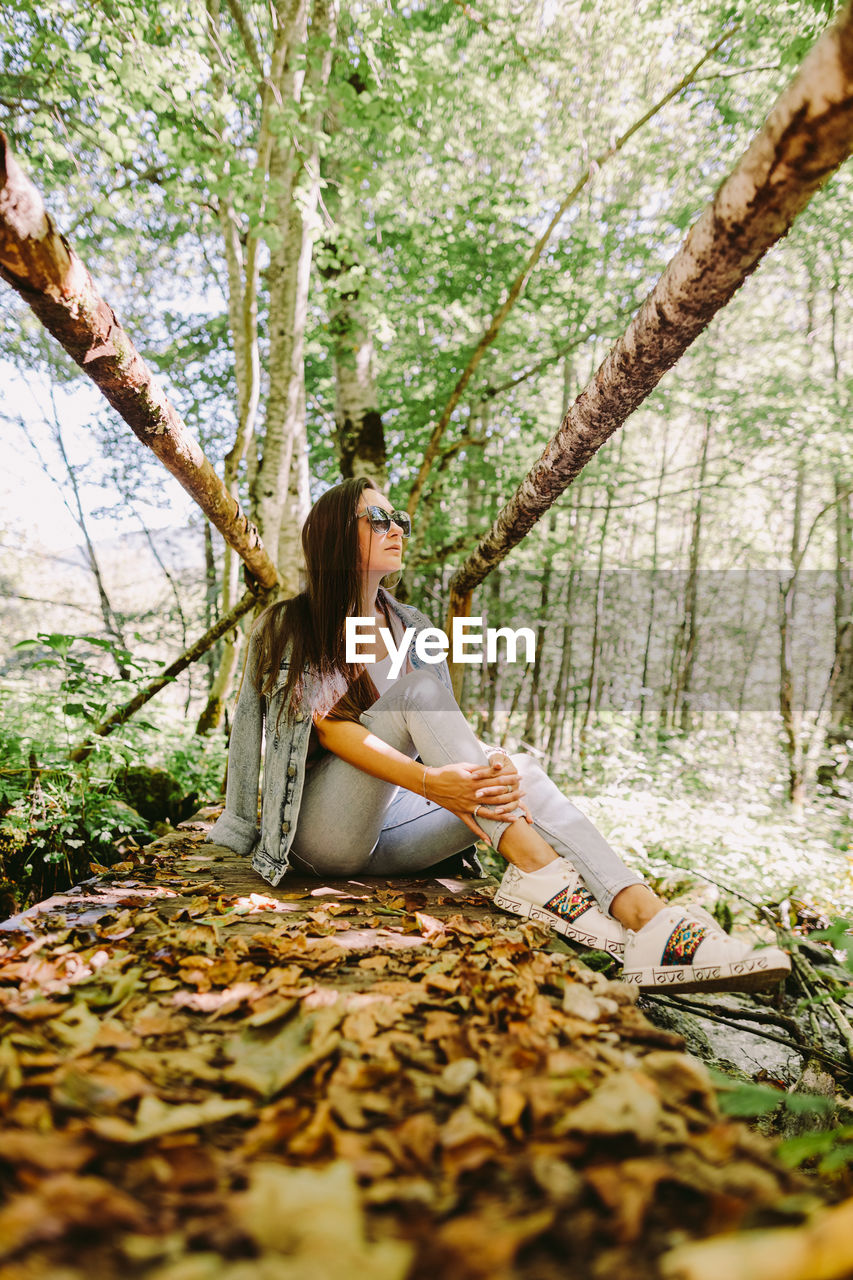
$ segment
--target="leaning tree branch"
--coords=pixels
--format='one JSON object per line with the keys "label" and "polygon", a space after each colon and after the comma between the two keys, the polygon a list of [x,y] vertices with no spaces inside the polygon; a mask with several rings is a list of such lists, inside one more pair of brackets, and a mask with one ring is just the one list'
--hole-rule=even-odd
{"label": "leaning tree branch", "polygon": [[0,131],[0,276],[20,294],[45,326],[89,377],[140,439],[174,475],[241,558],[262,589],[271,589],[278,581],[277,571],[257,532],[163,392],[107,302],[98,293],[89,272],[49,217],[39,192],[27,178],[12,155],[5,135]]}
{"label": "leaning tree branch", "polygon": [[[92,735],[99,737],[107,736],[131,717],[163,688],[206,652],[247,613],[270,596],[272,589],[259,593],[248,589],[234,607],[222,617],[190,647],[129,701],[93,728]],[[90,755],[95,745],[91,738],[82,743],[70,753],[70,761],[81,762]]]}
{"label": "leaning tree branch", "polygon": [[709,203],[619,341],[565,415],[559,429],[475,550],[453,576],[448,620],[467,611],[472,591],[525,535],[581,471],[594,454],[643,401],[753,271],[769,248],[783,237],[812,197],[849,155],[853,146],[853,8],[849,2],[836,22],[822,34],[741,159]]}

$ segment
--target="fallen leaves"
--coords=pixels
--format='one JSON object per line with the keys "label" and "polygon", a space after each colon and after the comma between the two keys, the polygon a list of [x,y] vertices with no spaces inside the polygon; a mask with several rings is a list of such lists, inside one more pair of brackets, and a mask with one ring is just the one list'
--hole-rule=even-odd
{"label": "fallen leaves", "polygon": [[[266,1280],[404,1280],[446,1273],[456,1280],[511,1280],[512,1276],[585,1273],[590,1256],[607,1251],[605,1273],[635,1275],[637,1240],[651,1259],[668,1247],[668,1230],[702,1232],[738,1226],[745,1214],[798,1186],[797,1175],[775,1167],[739,1124],[721,1118],[705,1069],[677,1049],[679,1040],[650,1026],[636,1006],[636,992],[584,968],[542,927],[495,913],[483,896],[436,886],[343,884],[265,894],[188,880],[185,858],[132,864],[142,891],[138,905],[105,894],[103,910],[77,924],[69,911],[60,929],[46,912],[40,936],[0,935],[0,990],[5,1020],[0,1062],[0,1254],[23,1280],[46,1274],[66,1280]],[[214,860],[224,882],[232,875],[223,853]],[[94,1223],[99,1236],[81,1244],[80,1230]]]}

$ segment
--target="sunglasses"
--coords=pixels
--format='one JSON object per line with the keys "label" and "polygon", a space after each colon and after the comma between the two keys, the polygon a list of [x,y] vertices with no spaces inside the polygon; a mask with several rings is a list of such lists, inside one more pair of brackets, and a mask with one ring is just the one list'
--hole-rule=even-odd
{"label": "sunglasses", "polygon": [[375,533],[383,535],[388,533],[392,522],[400,528],[402,536],[407,539],[411,536],[411,519],[407,512],[397,511],[389,512],[377,505],[368,505],[363,511],[358,513],[357,518],[364,516],[368,518],[372,529]]}

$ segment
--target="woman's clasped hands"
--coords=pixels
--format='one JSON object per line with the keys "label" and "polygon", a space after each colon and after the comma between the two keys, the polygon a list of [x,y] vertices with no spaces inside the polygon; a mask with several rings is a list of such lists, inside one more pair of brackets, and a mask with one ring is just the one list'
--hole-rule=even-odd
{"label": "woman's clasped hands", "polygon": [[530,812],[521,801],[524,794],[520,776],[511,758],[504,752],[492,754],[489,765],[482,766],[464,762],[426,768],[424,776],[424,796],[455,814],[480,838],[490,844],[490,838],[476,820],[483,817],[498,821],[511,821],[521,816],[532,823]]}

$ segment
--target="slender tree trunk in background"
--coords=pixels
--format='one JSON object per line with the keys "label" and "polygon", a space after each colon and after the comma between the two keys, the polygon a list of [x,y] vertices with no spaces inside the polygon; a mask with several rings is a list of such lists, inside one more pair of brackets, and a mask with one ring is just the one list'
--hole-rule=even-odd
{"label": "slender tree trunk in background", "polygon": [[557,527],[557,512],[552,510],[548,530],[549,538],[545,565],[542,571],[540,583],[539,616],[536,631],[536,643],[535,656],[531,674],[531,683],[523,735],[526,743],[539,747],[540,699],[540,688],[544,648],[548,632],[553,545]]}
{"label": "slender tree trunk in background", "polygon": [[[528,706],[524,735],[525,741],[540,747],[540,732],[544,743],[545,717],[540,715],[540,691],[543,655],[549,619],[553,552],[552,547],[557,529],[557,511],[552,511],[549,523],[549,536],[547,557],[541,580],[539,625],[537,630],[536,653],[532,675],[531,697]],[[568,409],[573,377],[573,367],[570,355],[566,353],[562,361],[562,411],[564,416]],[[550,756],[553,743],[553,730],[549,736],[549,745],[546,752],[546,760]],[[565,645],[567,626],[563,627],[563,640]],[[563,668],[563,652],[561,648],[560,672]],[[553,691],[558,696],[560,678],[558,674],[558,690]],[[570,512],[573,504],[569,502]]]}
{"label": "slender tree trunk in background", "polygon": [[506,556],[574,479],[602,444],[619,428],[743,283],[770,247],[783,236],[817,190],[850,153],[853,142],[853,10],[848,3],[836,22],[820,37],[731,175],[724,181],[629,326],[563,420],[559,430],[476,549],[452,578],[446,631],[475,586]]}
{"label": "slender tree trunk in background", "polygon": [[341,475],[344,479],[364,475],[374,478],[381,488],[387,488],[387,457],[383,423],[379,407],[373,338],[366,315],[366,304],[369,287],[366,273],[359,263],[359,255],[344,242],[343,236],[339,235],[333,248],[341,267],[328,274],[335,280],[336,300],[329,317],[334,363],[336,441]]}
{"label": "slender tree trunk in background", "polygon": [[649,606],[648,619],[644,644],[639,705],[634,738],[635,743],[639,745],[643,737],[647,698],[650,691],[648,685],[651,661],[651,652],[654,633],[659,549],[659,538],[663,489],[667,469],[668,423],[665,419],[656,495],[655,496],[652,535],[652,553],[650,571]]}
{"label": "slender tree trunk in background", "polygon": [[511,728],[511,724],[518,707],[527,679],[527,669],[525,668],[520,672],[518,680],[514,689],[513,694],[500,737],[499,745],[505,746],[507,742]]}
{"label": "slender tree trunk in background", "polygon": [[[677,585],[675,623],[665,683],[662,688],[658,723],[659,731],[665,733],[674,729],[675,719],[675,692],[681,667],[682,647],[684,639],[684,631],[681,620],[685,613],[684,590],[679,579],[674,579]],[[682,563],[686,556],[686,549],[689,543],[688,520],[682,522],[680,545],[675,556],[676,563]]]}
{"label": "slender tree trunk in background", "polygon": [[41,197],[11,155],[5,135],[0,132],[0,275],[16,290],[76,363],[82,368],[145,446],[149,447],[178,480],[241,557],[262,588],[271,588],[277,581],[277,570],[263,547],[255,527],[250,524],[140,356],[108,304],[98,295],[90,274],[48,217]]}
{"label": "slender tree trunk in background", "polygon": [[[593,600],[593,621],[589,663],[585,685],[585,692],[583,700],[583,710],[577,735],[579,765],[582,773],[585,769],[587,750],[587,733],[592,711],[595,683],[598,675],[599,661],[599,623],[603,607],[603,594],[604,573],[602,559],[602,547],[600,546],[595,582],[595,588]],[[610,489],[605,514],[609,513],[610,501]]]}
{"label": "slender tree trunk in background", "polygon": [[[838,758],[848,780],[853,776],[853,748],[846,746],[853,738],[853,494],[848,488],[846,492],[840,478],[836,475],[834,483],[836,504],[835,511],[835,591],[834,598],[835,654],[833,670],[837,669],[831,692],[827,746]],[[837,306],[840,278],[836,262],[834,279],[830,291],[831,346],[833,373],[833,387],[839,422],[849,421],[849,392],[840,367],[837,336]],[[833,785],[833,770],[821,780]]]}
{"label": "slender tree trunk in background", "polygon": [[834,618],[835,622],[835,661],[838,665],[839,673],[834,685],[832,694],[828,740],[833,747],[842,745],[853,738],[853,495],[849,490],[844,494],[841,481],[835,477],[836,507],[835,535],[836,539],[835,588]]}
{"label": "slender tree trunk in background", "polygon": [[688,733],[693,725],[693,713],[690,701],[697,643],[697,609],[699,569],[701,557],[702,507],[708,455],[712,431],[711,413],[706,411],[696,482],[685,597],[685,615],[683,621],[682,659],[675,690],[674,718],[679,717],[681,732]]}
{"label": "slender tree trunk in background", "polygon": [[[384,490],[388,484],[386,447],[376,382],[375,355],[369,308],[370,276],[364,265],[366,259],[362,205],[360,199],[342,200],[341,193],[354,181],[332,157],[326,157],[322,164],[325,207],[333,225],[325,237],[321,273],[327,282],[329,331],[332,341],[335,405],[336,445],[341,476],[345,479],[365,475],[374,479]],[[338,111],[331,106],[325,116],[325,133],[333,138],[340,130]]]}
{"label": "slender tree trunk in background", "polygon": [[280,533],[289,501],[291,465],[304,422],[304,348],[314,223],[319,197],[319,145],[317,139],[323,119],[322,101],[327,89],[337,22],[337,0],[313,0],[309,33],[307,0],[299,0],[294,9],[294,36],[297,43],[309,42],[308,71],[295,73],[288,66],[283,80],[289,97],[302,106],[301,147],[286,143],[289,133],[276,134],[269,166],[275,222],[281,232],[281,241],[271,249],[268,273],[269,295],[269,379],[263,451],[253,486],[254,508],[263,537],[283,555],[291,581],[297,581],[301,552],[294,535],[295,519],[289,521],[290,534],[282,548]]}
{"label": "slender tree trunk in background", "polygon": [[[205,572],[205,625],[207,630],[212,626],[215,615],[219,590],[211,527],[209,521],[204,520],[203,529]],[[204,657],[208,673],[207,682],[209,692],[218,664],[217,646],[213,646]]]}
{"label": "slender tree trunk in background", "polygon": [[[578,549],[586,544],[587,540],[583,532],[582,498],[585,491],[585,484],[581,477],[569,505],[569,517],[571,537],[568,543],[567,585],[563,605],[563,619],[560,664],[551,712],[548,741],[548,756],[549,768],[556,763],[565,748],[565,721],[569,689],[572,683],[572,668],[574,623],[573,612],[574,595],[579,573],[578,562]],[[574,716],[573,712],[573,730],[570,751],[574,752]],[[589,525],[592,521],[592,514],[590,510]]]}
{"label": "slender tree trunk in background", "polygon": [[[578,737],[581,771],[585,762],[588,726],[594,710],[597,710],[596,699],[602,656],[599,638],[605,603],[606,574],[604,564],[609,524],[615,490],[612,481],[606,483],[606,501],[601,524],[597,561],[592,636],[586,699]],[[623,434],[620,438],[615,467],[617,478],[621,472],[625,438]]]}
{"label": "slender tree trunk in background", "polygon": [[[258,64],[262,85],[260,113],[253,186],[260,199],[257,224],[250,224],[244,236],[239,217],[229,193],[220,197],[218,208],[228,279],[228,319],[234,353],[237,400],[237,426],[234,441],[224,460],[223,482],[236,501],[240,467],[253,447],[260,395],[260,358],[258,336],[258,300],[260,269],[260,245],[259,232],[265,208],[274,133],[273,117],[281,105],[287,56],[295,35],[289,23],[278,21],[267,72]],[[196,733],[204,735],[219,726],[240,660],[242,633],[237,626],[224,637],[217,670],[211,681],[208,699],[196,725]],[[226,79],[222,58],[221,10],[219,0],[207,0],[214,88],[224,99]],[[230,547],[226,545],[223,558],[221,612],[227,615],[236,600],[239,588],[239,564]],[[246,41],[245,24],[240,22],[239,2],[229,6]],[[228,148],[226,118],[222,126],[223,150]],[[251,58],[261,58],[253,42],[248,43]]]}
{"label": "slender tree trunk in background", "polygon": [[797,458],[791,542],[791,555],[793,570],[787,580],[779,583],[779,704],[783,733],[783,741],[788,771],[788,799],[796,816],[802,817],[804,801],[803,749],[801,733],[801,713],[795,685],[792,652],[795,615],[797,578],[802,556],[801,540],[803,493],[806,467],[801,452]]}
{"label": "slender tree trunk in background", "polygon": [[387,486],[387,458],[383,424],[378,405],[373,339],[360,314],[360,288],[342,297],[334,319],[336,327],[334,331],[335,413],[340,471],[343,478],[366,475],[374,479],[383,491]]}
{"label": "slender tree trunk in background", "polygon": [[[740,632],[743,637],[751,637],[748,644],[745,639],[741,648],[742,662],[742,670],[736,705],[735,721],[732,736],[732,748],[736,748],[740,728],[743,720],[744,708],[752,670],[763,635],[767,633],[769,620],[766,611],[761,619],[755,620],[749,615],[747,607],[751,592],[751,573],[747,569],[744,574],[744,587],[741,599],[741,621]],[[762,591],[761,596],[762,600],[767,599]],[[763,571],[759,571],[759,577],[763,576]]]}
{"label": "slender tree trunk in background", "polygon": [[294,448],[292,457],[287,499],[284,510],[279,535],[278,563],[285,596],[297,594],[302,585],[301,572],[303,561],[301,549],[301,529],[310,509],[310,480],[306,417],[304,376],[300,383],[298,408],[295,424]]}
{"label": "slender tree trunk in background", "polygon": [[[578,736],[578,750],[580,766],[583,772],[586,758],[587,732],[592,712],[595,685],[598,677],[600,656],[599,635],[601,621],[604,611],[604,586],[605,582],[604,559],[609,520],[614,493],[613,483],[608,482],[606,486],[606,501],[602,519],[597,560],[593,614],[593,624],[585,703]],[[620,463],[622,451],[620,447]]]}

